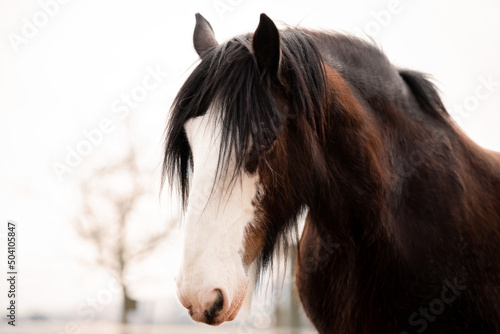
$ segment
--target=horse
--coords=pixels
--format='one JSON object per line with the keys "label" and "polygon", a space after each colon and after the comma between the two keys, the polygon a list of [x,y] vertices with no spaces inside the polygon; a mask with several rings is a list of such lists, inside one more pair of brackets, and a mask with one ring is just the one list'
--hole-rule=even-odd
{"label": "horse", "polygon": [[500,155],[479,146],[466,136],[450,117],[431,78],[423,73],[393,66],[377,45],[346,34],[290,27],[279,29],[267,15],[261,14],[256,32],[240,35],[219,44],[209,22],[197,13],[193,43],[200,60],[182,86],[173,102],[165,133],[162,185],[167,179],[172,191],[177,191],[182,203],[185,238],[182,263],[176,281],[178,298],[194,321],[214,325],[233,320],[266,269],[272,268],[276,249],[291,243],[300,216],[307,215],[298,246],[295,281],[303,310],[320,333],[500,333]]}

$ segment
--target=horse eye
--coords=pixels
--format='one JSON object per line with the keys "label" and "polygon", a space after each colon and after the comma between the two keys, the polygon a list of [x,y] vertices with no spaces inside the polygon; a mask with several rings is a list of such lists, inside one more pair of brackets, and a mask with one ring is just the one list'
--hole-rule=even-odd
{"label": "horse eye", "polygon": [[259,161],[261,157],[262,153],[266,153],[273,149],[277,141],[276,139],[266,144],[262,144],[258,146],[255,146],[254,148],[246,158],[244,167],[247,172],[251,174],[255,173],[259,164]]}
{"label": "horse eye", "polygon": [[276,140],[274,140],[270,142],[265,144],[261,144],[260,148],[262,152],[267,152],[271,150],[274,146],[276,142]]}

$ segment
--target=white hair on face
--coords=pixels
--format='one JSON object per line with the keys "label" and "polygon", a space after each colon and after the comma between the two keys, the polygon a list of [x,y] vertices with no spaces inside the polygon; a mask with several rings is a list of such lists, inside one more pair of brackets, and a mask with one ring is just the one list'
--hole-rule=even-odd
{"label": "white hair on face", "polygon": [[[198,295],[217,288],[225,290],[223,312],[231,312],[243,304],[243,298],[247,299],[245,304],[249,304],[251,296],[248,290],[255,286],[255,263],[248,269],[243,264],[245,229],[254,220],[254,209],[252,202],[257,194],[258,175],[239,174],[235,182],[231,182],[235,165],[234,159],[229,159],[229,167],[226,173],[217,175],[219,156],[221,144],[221,126],[213,114],[214,110],[209,109],[205,115],[190,119],[184,126],[193,156],[193,172],[191,176],[189,198],[185,218],[185,240],[183,262],[178,278],[179,292],[192,304],[203,303]],[[229,301],[231,305],[225,305]]]}

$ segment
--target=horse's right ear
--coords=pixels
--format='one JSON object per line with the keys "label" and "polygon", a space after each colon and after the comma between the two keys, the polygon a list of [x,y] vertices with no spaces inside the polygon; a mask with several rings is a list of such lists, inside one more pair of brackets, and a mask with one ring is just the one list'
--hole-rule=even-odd
{"label": "horse's right ear", "polygon": [[214,32],[210,24],[201,14],[197,13],[196,16],[196,23],[193,36],[193,41],[194,47],[199,56],[201,57],[203,53],[212,47],[218,45]]}
{"label": "horse's right ear", "polygon": [[262,73],[271,73],[276,74],[278,71],[281,55],[280,36],[278,29],[272,20],[265,14],[261,14],[259,24],[253,36],[252,42],[252,46],[259,68]]}

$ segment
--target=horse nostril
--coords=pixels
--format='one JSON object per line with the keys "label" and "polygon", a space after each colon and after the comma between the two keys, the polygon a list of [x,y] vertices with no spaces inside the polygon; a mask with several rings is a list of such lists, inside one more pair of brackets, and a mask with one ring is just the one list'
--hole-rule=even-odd
{"label": "horse nostril", "polygon": [[213,303],[212,304],[208,309],[204,311],[204,314],[206,318],[206,323],[209,324],[213,324],[215,319],[223,308],[224,302],[222,293],[220,289],[215,289],[217,296]]}

